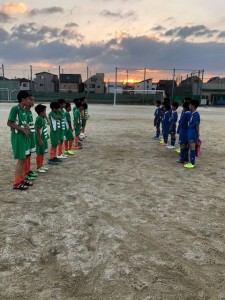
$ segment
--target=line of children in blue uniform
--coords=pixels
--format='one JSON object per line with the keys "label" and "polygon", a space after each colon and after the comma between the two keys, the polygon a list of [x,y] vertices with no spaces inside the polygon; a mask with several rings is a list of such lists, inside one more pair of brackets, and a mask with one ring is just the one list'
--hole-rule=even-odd
{"label": "line of children in blue uniform", "polygon": [[[161,101],[156,101],[156,109],[154,115],[154,125],[156,128],[156,136],[153,137],[154,140],[159,140],[162,147],[166,147],[168,149],[175,149],[176,137],[176,133],[179,133],[180,157],[176,162],[184,164],[184,167],[191,169],[195,167],[196,148],[201,142],[199,138],[200,133],[199,129],[200,125],[200,116],[197,110],[199,103],[197,100],[193,100],[189,97],[185,97],[183,104],[183,109],[179,121],[179,125],[176,131],[176,125],[178,118],[177,108],[180,106],[177,102],[172,102],[170,105],[167,98],[162,104],[161,108]],[[169,146],[168,142],[169,134],[171,137]],[[162,134],[163,138],[160,140],[160,135],[161,132]],[[160,124],[161,126],[162,132],[160,130]]]}
{"label": "line of children in blue uniform", "polygon": [[[47,117],[46,112],[46,105],[38,104],[35,108],[36,113],[38,115],[34,123],[31,109],[34,105],[34,99],[27,91],[20,91],[17,96],[18,101],[18,105],[12,108],[9,115],[7,124],[11,129],[11,141],[14,158],[17,162],[13,184],[13,189],[20,190],[26,190],[33,185],[32,181],[38,176],[38,173],[47,173],[48,167],[44,166],[44,156],[48,151],[48,141],[50,136],[51,147],[50,147],[48,164],[57,165],[69,155],[73,155],[72,145],[74,140],[73,130],[70,113],[71,109],[71,104],[66,102],[64,99],[59,99],[58,102],[51,102],[50,106],[51,111]],[[81,126],[83,130],[82,135],[82,141],[86,135],[84,134],[87,118],[88,120],[88,106],[84,97],[80,99],[75,99],[76,107],[73,114],[74,120],[79,114],[79,121],[74,122],[74,129],[76,134],[74,150],[78,150],[81,149],[80,132]],[[36,172],[30,170],[30,163],[31,153],[36,151]],[[50,134],[48,134],[48,124],[50,127]],[[63,144],[65,150],[63,155]],[[85,122],[85,126],[82,126]]]}

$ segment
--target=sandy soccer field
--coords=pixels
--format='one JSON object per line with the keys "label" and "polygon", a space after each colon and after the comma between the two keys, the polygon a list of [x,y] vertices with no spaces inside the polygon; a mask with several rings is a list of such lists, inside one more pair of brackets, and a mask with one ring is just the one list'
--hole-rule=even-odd
{"label": "sandy soccer field", "polygon": [[177,153],[159,146],[158,142],[151,139],[154,134],[152,125],[154,107],[119,106],[115,108],[111,106],[90,106],[91,119],[88,124],[86,140],[83,149],[58,166],[51,166],[48,174],[41,174],[32,188],[24,192],[11,190],[15,163],[12,159],[9,130],[6,123],[11,104],[0,104],[1,144],[0,167],[1,171],[0,186],[0,203],[1,207],[0,230],[0,300],[165,300],[225,299],[225,198],[224,193],[225,167],[224,129],[225,108],[199,108],[202,117],[201,134],[203,142],[202,156],[197,159],[197,167],[193,170],[186,170],[181,165],[176,163]]}

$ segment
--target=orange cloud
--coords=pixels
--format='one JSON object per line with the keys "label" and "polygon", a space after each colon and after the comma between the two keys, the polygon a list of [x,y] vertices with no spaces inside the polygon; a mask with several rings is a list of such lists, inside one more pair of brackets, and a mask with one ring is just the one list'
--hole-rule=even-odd
{"label": "orange cloud", "polygon": [[27,11],[27,7],[25,3],[21,2],[15,3],[11,3],[7,2],[2,5],[2,11],[8,14],[25,13]]}

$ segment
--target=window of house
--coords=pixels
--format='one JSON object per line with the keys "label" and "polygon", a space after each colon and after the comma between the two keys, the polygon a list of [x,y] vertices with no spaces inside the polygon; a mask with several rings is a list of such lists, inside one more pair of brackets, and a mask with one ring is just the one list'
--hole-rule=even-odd
{"label": "window of house", "polygon": [[101,88],[100,84],[99,86],[98,84],[97,88]]}
{"label": "window of house", "polygon": [[39,85],[42,87],[45,85],[41,84]]}
{"label": "window of house", "polygon": [[87,87],[87,84],[84,84],[84,87]]}
{"label": "window of house", "polygon": [[91,88],[95,88],[95,84],[90,84],[89,87]]}

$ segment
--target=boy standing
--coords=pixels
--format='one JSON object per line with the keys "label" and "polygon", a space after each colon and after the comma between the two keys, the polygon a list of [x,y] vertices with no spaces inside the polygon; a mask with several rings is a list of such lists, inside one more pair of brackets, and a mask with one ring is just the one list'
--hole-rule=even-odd
{"label": "boy standing", "polygon": [[60,141],[60,126],[61,116],[59,115],[59,111],[60,107],[59,103],[55,102],[51,102],[50,105],[51,110],[53,110],[49,113],[50,131],[50,136],[51,146],[49,154],[49,158],[48,163],[54,165],[59,163],[57,162],[61,162],[61,160],[57,158],[57,146],[59,145]]}
{"label": "boy standing", "polygon": [[63,154],[63,143],[65,139],[65,112],[64,110],[66,106],[66,102],[65,99],[60,99],[59,98],[58,103],[60,106],[60,108],[58,112],[61,117],[60,122],[60,128],[59,135],[60,141],[58,145],[58,153],[57,158],[61,159],[65,159],[68,157],[64,155]]}
{"label": "boy standing", "polygon": [[43,166],[44,156],[45,153],[48,152],[48,138],[49,140],[48,130],[46,126],[46,106],[42,105],[43,104],[38,104],[35,108],[35,110],[38,115],[35,122],[35,127],[36,133],[35,137],[36,147],[36,152],[37,156],[36,157],[36,161],[37,171],[40,173],[44,173],[49,169]]}
{"label": "boy standing", "polygon": [[19,104],[11,109],[8,119],[7,125],[11,128],[11,141],[14,158],[18,161],[16,166],[13,189],[22,190],[26,190],[32,183],[24,180],[24,172],[26,155],[29,155],[29,151],[27,149],[28,137],[30,133],[28,124],[27,123],[27,114],[24,108],[29,105],[30,97],[29,99],[30,94],[25,91],[20,91],[17,96]]}
{"label": "boy standing", "polygon": [[178,102],[172,102],[171,107],[171,116],[169,120],[170,124],[169,132],[171,136],[171,145],[169,145],[168,144],[167,149],[173,149],[175,148],[176,136],[176,124],[178,117],[177,111],[176,111],[179,105]]}
{"label": "boy standing", "polygon": [[191,100],[190,103],[189,107],[191,112],[191,115],[188,124],[188,131],[187,133],[189,146],[190,152],[190,162],[184,165],[185,168],[189,168],[190,169],[195,167],[196,147],[197,142],[199,138],[200,132],[200,116],[198,112],[196,111],[199,105],[199,102],[196,100]]}
{"label": "boy standing", "polygon": [[162,101],[158,100],[156,102],[156,109],[154,115],[154,127],[156,127],[156,135],[152,138],[155,140],[159,140],[160,132],[160,125],[162,113],[161,102]]}
{"label": "boy standing", "polygon": [[76,103],[76,108],[73,112],[74,117],[74,121],[75,137],[75,145],[74,149],[76,150],[80,150],[81,148],[81,146],[79,146],[79,138],[81,131],[81,127],[82,123],[81,114],[80,112],[83,108],[82,104],[79,102]]}
{"label": "boy standing", "polygon": [[163,143],[159,144],[162,146],[167,146],[168,144],[168,138],[170,126],[170,121],[169,123],[170,115],[170,105],[168,104],[164,104],[163,107],[164,115],[163,113],[162,124],[163,139]]}
{"label": "boy standing", "polygon": [[70,110],[71,112],[71,105],[70,103],[66,103],[65,122],[65,142],[64,140],[65,152],[66,154],[73,155],[74,153],[72,149],[72,146],[74,138],[72,126],[71,121]]}

